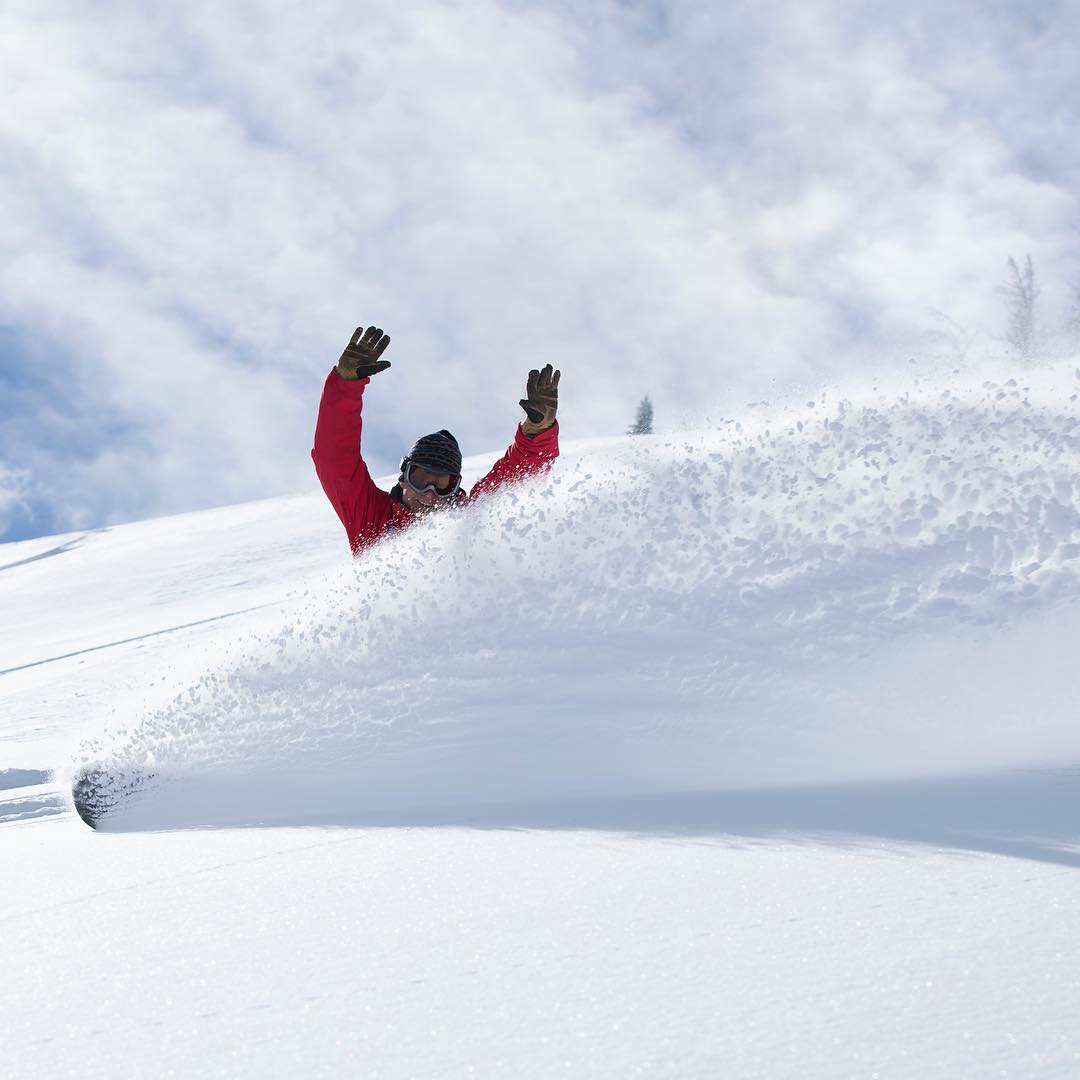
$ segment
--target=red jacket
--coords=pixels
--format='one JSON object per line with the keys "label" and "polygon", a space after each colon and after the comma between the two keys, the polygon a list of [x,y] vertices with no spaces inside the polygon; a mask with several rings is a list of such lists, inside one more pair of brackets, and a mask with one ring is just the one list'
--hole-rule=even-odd
{"label": "red jacket", "polygon": [[[398,499],[376,486],[361,455],[363,393],[370,379],[346,380],[332,369],[325,383],[318,414],[312,457],[322,486],[345,528],[354,555],[379,539],[388,531],[407,527],[415,517]],[[519,424],[513,442],[503,456],[469,493],[470,500],[505,483],[546,469],[559,453],[558,424],[530,439],[524,435]]]}

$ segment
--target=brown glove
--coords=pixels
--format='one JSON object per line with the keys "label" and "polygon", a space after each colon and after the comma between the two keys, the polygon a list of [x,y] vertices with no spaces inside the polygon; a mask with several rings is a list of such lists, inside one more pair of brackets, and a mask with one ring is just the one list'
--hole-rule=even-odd
{"label": "brown glove", "polygon": [[381,356],[391,341],[380,328],[370,327],[366,331],[358,326],[336,365],[336,370],[343,379],[354,380],[369,377],[391,367],[390,362],[381,360]]}
{"label": "brown glove", "polygon": [[547,364],[541,371],[531,370],[528,377],[527,388],[527,397],[518,402],[527,414],[527,419],[522,422],[522,432],[530,438],[549,428],[555,423],[558,404],[558,388],[561,372],[557,370],[553,371],[551,364]]}

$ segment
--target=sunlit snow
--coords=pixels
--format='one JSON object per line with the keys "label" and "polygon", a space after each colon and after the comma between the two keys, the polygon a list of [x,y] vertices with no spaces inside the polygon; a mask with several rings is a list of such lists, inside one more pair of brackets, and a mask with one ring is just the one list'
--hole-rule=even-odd
{"label": "sunlit snow", "polygon": [[[1075,946],[1080,904],[1080,373],[1075,364],[915,378],[754,407],[698,430],[567,443],[550,476],[426,521],[352,561],[335,515],[319,493],[0,546],[0,913],[6,978],[0,981],[6,1075],[431,1076],[901,1077],[1070,1076],[1080,1067],[1080,999]],[[112,794],[95,833],[71,813],[71,780],[89,769],[107,778]],[[466,462],[475,479],[494,455]]]}

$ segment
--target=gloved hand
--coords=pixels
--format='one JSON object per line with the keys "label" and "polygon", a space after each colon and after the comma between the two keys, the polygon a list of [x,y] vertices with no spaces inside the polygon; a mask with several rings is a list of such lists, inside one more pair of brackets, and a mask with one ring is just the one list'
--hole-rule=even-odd
{"label": "gloved hand", "polygon": [[558,403],[558,388],[561,372],[557,370],[553,371],[551,364],[547,364],[541,371],[531,370],[528,377],[527,390],[527,397],[518,402],[527,414],[527,419],[522,422],[522,430],[525,435],[531,437],[549,428],[555,423]]}
{"label": "gloved hand", "polygon": [[365,332],[362,327],[358,327],[350,339],[336,366],[337,372],[345,379],[354,380],[372,376],[390,367],[390,362],[381,360],[381,356],[390,342],[390,336],[384,335],[381,329],[370,327]]}

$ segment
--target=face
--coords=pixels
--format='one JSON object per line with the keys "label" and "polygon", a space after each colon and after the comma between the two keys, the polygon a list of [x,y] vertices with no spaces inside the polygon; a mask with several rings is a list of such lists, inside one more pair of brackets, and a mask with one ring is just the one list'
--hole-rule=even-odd
{"label": "face", "polygon": [[[452,501],[438,498],[434,491],[418,492],[413,491],[408,484],[403,482],[401,486],[402,490],[402,503],[414,514],[429,512],[436,504]],[[418,465],[413,465],[410,475],[412,480],[417,486],[422,487],[433,484],[440,489],[448,488],[454,478],[449,474],[433,473]]]}

